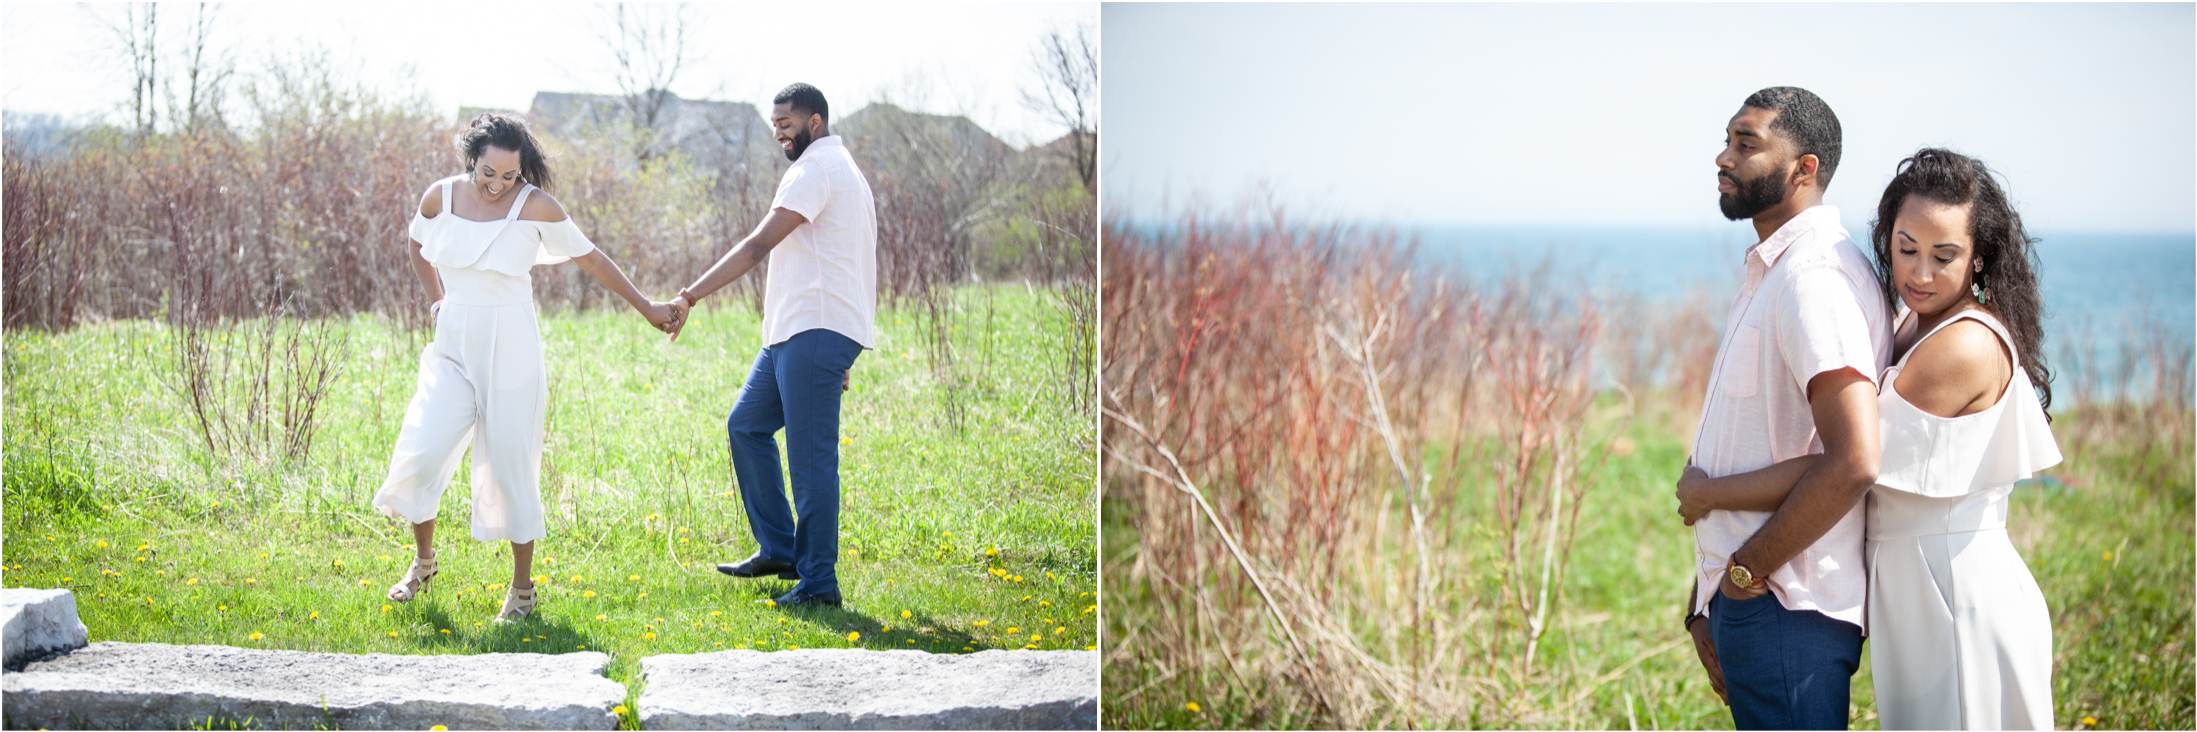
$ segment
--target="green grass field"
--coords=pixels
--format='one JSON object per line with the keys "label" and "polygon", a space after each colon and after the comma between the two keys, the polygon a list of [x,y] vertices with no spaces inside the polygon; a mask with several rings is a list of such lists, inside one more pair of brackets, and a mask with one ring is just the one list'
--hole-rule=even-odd
{"label": "green grass field", "polygon": [[[2197,725],[2197,691],[2192,641],[2193,531],[2192,461],[2186,425],[2175,438],[2145,438],[2129,430],[2124,439],[2092,448],[2050,471],[2063,485],[2024,487],[2015,493],[2009,531],[2047,597],[2054,624],[2056,723],[2062,728],[2189,729]],[[1612,459],[1585,505],[1565,587],[1531,684],[1525,689],[1542,727],[1588,729],[1732,729],[1732,718],[1713,693],[1678,620],[1688,592],[1693,535],[1674,515],[1673,484],[1686,459],[1680,430],[1642,420],[1627,430],[1634,451]],[[1116,657],[1106,670],[1107,705],[1102,723],[1109,728],[1214,728],[1317,726],[1314,720],[1275,717],[1229,683],[1230,670],[1125,666]],[[1108,579],[1108,638],[1120,638],[1149,617],[1133,600],[1159,590]],[[1128,567],[1138,547],[1135,529],[1109,500],[1104,531],[1107,568]],[[1852,681],[1854,729],[1878,729],[1866,651],[1861,670]],[[2073,426],[2097,415],[2063,413],[2055,427],[2066,449]],[[1388,647],[1380,629],[1365,628],[1360,642],[1378,654]],[[1469,720],[1424,720],[1429,727],[1478,726]],[[1471,578],[1445,578],[1444,591],[1474,586]],[[1268,695],[1295,694],[1287,686],[1262,689]]]}
{"label": "green grass field", "polygon": [[955,295],[951,390],[930,366],[928,328],[911,312],[881,311],[879,346],[856,361],[842,422],[841,609],[783,611],[761,604],[791,581],[729,579],[712,568],[753,552],[726,455],[724,420],[760,344],[758,315],[730,297],[702,311],[674,345],[629,311],[542,315],[551,388],[541,490],[550,530],[536,550],[537,615],[512,626],[490,623],[510,576],[509,544],[470,540],[467,467],[443,498],[437,541],[442,574],[411,604],[386,602],[384,592],[407,568],[411,531],[371,510],[428,336],[364,316],[348,323],[354,352],[318,413],[319,434],[305,460],[261,460],[209,455],[176,381],[171,332],[154,322],[106,322],[62,334],[8,333],[5,346],[5,533],[0,545],[6,587],[72,588],[92,639],[362,653],[609,652],[609,675],[638,695],[637,660],[645,655],[739,649],[868,648],[960,653],[990,649],[1087,649],[1097,644],[1093,422],[1061,373],[1070,338],[1064,315],[1045,294],[1017,285],[963,289]]}

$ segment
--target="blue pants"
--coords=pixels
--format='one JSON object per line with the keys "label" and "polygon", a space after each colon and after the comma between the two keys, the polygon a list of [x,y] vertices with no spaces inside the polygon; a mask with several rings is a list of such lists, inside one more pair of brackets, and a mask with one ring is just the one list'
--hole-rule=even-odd
{"label": "blue pants", "polygon": [[1774,594],[1737,602],[1718,593],[1711,601],[1711,631],[1737,729],[1843,730],[1848,728],[1851,677],[1857,669],[1863,642],[1860,628],[1813,611],[1786,610]]}
{"label": "blue pants", "polygon": [[[838,590],[835,573],[839,504],[839,419],[844,378],[863,348],[845,335],[826,329],[811,329],[760,351],[727,422],[729,448],[746,515],[762,559],[794,563],[801,580],[795,591],[818,595]],[[786,433],[786,452],[792,482],[792,510],[789,514],[774,435],[782,428]]]}

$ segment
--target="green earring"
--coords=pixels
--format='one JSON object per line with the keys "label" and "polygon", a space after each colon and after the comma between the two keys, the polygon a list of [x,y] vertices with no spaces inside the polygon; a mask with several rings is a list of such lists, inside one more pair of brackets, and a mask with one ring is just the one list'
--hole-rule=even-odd
{"label": "green earring", "polygon": [[1978,272],[1972,285],[1972,293],[1979,305],[1987,303],[1987,292],[1982,284],[1983,278],[1982,273]]}

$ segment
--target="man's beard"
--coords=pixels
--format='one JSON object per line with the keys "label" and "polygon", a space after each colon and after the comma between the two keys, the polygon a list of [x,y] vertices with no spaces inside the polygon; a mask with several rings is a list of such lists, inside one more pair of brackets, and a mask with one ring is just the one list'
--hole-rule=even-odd
{"label": "man's beard", "polygon": [[1734,191],[1719,195],[1720,212],[1729,220],[1750,219],[1765,210],[1782,202],[1787,191],[1782,171],[1773,171],[1750,181],[1742,181],[1735,175],[1728,177],[1734,184]]}
{"label": "man's beard", "polygon": [[813,141],[813,137],[807,130],[803,129],[796,133],[792,140],[792,149],[784,151],[789,161],[796,161]]}

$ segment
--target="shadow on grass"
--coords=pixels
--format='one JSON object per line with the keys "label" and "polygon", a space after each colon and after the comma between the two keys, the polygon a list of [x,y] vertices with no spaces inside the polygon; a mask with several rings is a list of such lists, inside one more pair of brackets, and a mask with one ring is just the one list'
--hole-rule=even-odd
{"label": "shadow on grass", "polygon": [[[751,605],[771,609],[793,621],[805,623],[842,638],[848,633],[857,633],[855,643],[870,650],[920,650],[945,653],[988,650],[995,647],[963,631],[940,624],[929,614],[913,615],[907,619],[879,618],[863,613],[859,600],[850,598],[841,606],[816,605],[785,608],[773,607],[766,602],[789,591],[796,585],[794,581],[767,579],[758,580],[738,579],[726,588],[729,603],[736,605]],[[905,643],[912,635],[918,642],[914,644]]]}
{"label": "shadow on grass", "polygon": [[424,605],[414,609],[412,614],[429,625],[429,632],[413,639],[413,645],[424,653],[531,653],[554,654],[591,651],[609,652],[610,648],[587,633],[574,628],[565,620],[549,620],[535,615],[510,623],[487,623],[477,628],[452,617],[446,608],[439,605]]}

